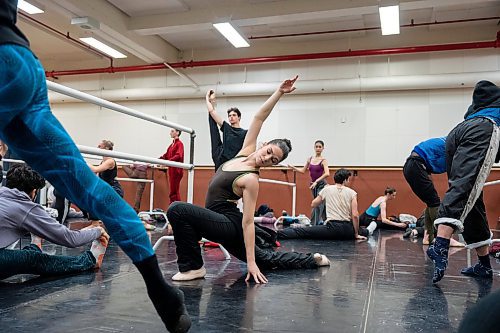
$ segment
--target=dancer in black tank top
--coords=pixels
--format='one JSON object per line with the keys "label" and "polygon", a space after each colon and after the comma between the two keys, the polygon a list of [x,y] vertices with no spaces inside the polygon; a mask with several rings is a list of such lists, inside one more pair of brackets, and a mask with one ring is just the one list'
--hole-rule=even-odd
{"label": "dancer in black tank top", "polygon": [[[247,262],[248,272],[246,280],[254,279],[256,283],[267,283],[267,279],[258,267],[265,269],[283,268],[287,269],[300,268],[313,268],[330,264],[326,256],[319,254],[306,254],[294,252],[276,252],[272,248],[276,236],[272,230],[264,230],[254,224],[254,214],[259,186],[259,168],[275,165],[286,158],[291,149],[290,141],[286,139],[276,139],[264,144],[262,148],[257,149],[256,141],[263,124],[282,95],[294,91],[296,78],[284,81],[280,86],[259,109],[251,123],[242,148],[236,157],[222,164],[208,186],[205,208],[186,203],[176,202],[170,206],[167,215],[173,229],[178,259],[179,273],[173,276],[173,280],[190,280],[204,277],[206,273],[198,241],[203,237],[222,244],[231,254],[243,261]],[[243,198],[243,214],[236,208],[236,200]]]}
{"label": "dancer in black tank top", "polygon": [[[113,158],[109,157],[103,157],[102,162],[97,166],[89,164],[89,168],[94,172],[99,174],[99,178],[100,178],[107,183],[123,198],[124,193],[122,188],[120,184],[116,179],[117,175],[117,167],[116,162]],[[106,140],[102,140],[98,147],[99,149],[113,150],[114,145],[112,141]]]}

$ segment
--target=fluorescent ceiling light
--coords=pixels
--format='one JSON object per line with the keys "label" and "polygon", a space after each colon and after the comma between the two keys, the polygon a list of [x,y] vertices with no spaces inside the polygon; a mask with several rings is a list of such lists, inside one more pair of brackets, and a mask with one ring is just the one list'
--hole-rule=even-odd
{"label": "fluorescent ceiling light", "polygon": [[246,39],[238,33],[238,31],[228,22],[225,22],[221,23],[216,23],[212,25],[236,48],[246,47],[250,46]]}
{"label": "fluorescent ceiling light", "polygon": [[44,13],[44,10],[41,9],[23,0],[19,0],[18,3],[18,8],[28,13],[29,14],[35,14]]}
{"label": "fluorescent ceiling light", "polygon": [[380,19],[381,23],[382,35],[391,35],[400,33],[399,12],[399,8],[398,4],[393,6],[379,7],[379,11]]}
{"label": "fluorescent ceiling light", "polygon": [[114,58],[126,58],[127,56],[116,50],[107,45],[92,37],[87,37],[83,38],[80,38],[81,41],[97,49]]}

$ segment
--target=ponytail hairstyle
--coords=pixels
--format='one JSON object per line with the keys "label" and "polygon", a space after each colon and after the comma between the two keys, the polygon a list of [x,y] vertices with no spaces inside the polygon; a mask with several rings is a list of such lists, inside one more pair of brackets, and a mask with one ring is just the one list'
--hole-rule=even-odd
{"label": "ponytail hairstyle", "polygon": [[286,139],[274,139],[269,142],[268,143],[268,144],[272,144],[277,146],[281,149],[283,153],[283,157],[280,162],[286,159],[289,153],[292,149],[292,146],[290,140]]}
{"label": "ponytail hairstyle", "polygon": [[112,141],[108,140],[102,140],[102,144],[105,148],[105,149],[109,150],[113,150],[114,144]]}

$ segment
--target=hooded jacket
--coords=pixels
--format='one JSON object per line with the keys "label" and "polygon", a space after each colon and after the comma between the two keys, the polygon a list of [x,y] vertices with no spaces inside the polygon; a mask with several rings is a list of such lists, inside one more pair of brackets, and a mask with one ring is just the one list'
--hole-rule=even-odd
{"label": "hooded jacket", "polygon": [[[492,82],[483,80],[478,82],[475,87],[473,94],[473,100],[466,113],[463,119],[469,119],[477,117],[483,117],[488,118],[495,122],[497,126],[500,126],[500,88],[493,83]],[[500,162],[500,150],[499,148],[495,160],[496,163]]]}
{"label": "hooded jacket", "polygon": [[33,202],[27,194],[17,189],[12,189],[5,187],[0,187],[0,249],[7,247],[19,239],[28,232],[32,233],[53,243],[69,247],[77,247],[88,243],[100,237],[100,231],[96,228],[78,231],[69,229],[65,226],[60,224],[54,219],[50,217],[43,207]]}
{"label": "hooded jacket", "polygon": [[486,108],[500,108],[500,88],[493,83],[492,82],[483,80],[478,82],[475,87],[473,93],[473,98],[472,103],[469,107],[465,115],[464,114],[464,119],[469,119],[473,115]]}

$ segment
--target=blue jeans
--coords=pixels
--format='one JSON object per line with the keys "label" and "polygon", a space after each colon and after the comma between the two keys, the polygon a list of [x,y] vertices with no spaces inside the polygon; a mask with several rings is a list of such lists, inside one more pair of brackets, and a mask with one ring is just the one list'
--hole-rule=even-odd
{"label": "blue jeans", "polygon": [[91,269],[95,266],[96,260],[89,250],[77,256],[65,256],[44,254],[36,245],[31,244],[20,250],[16,250],[0,249],[0,280],[18,274],[34,274],[44,276],[54,276],[63,275],[81,272]]}
{"label": "blue jeans", "polygon": [[5,142],[13,152],[48,180],[62,195],[82,209],[92,213],[103,221],[110,235],[135,264],[154,255],[151,243],[141,222],[132,208],[107,184],[96,176],[87,166],[75,144],[59,122],[51,112],[48,100],[44,71],[38,60],[28,48],[12,44],[1,44],[0,49],[0,139]]}

